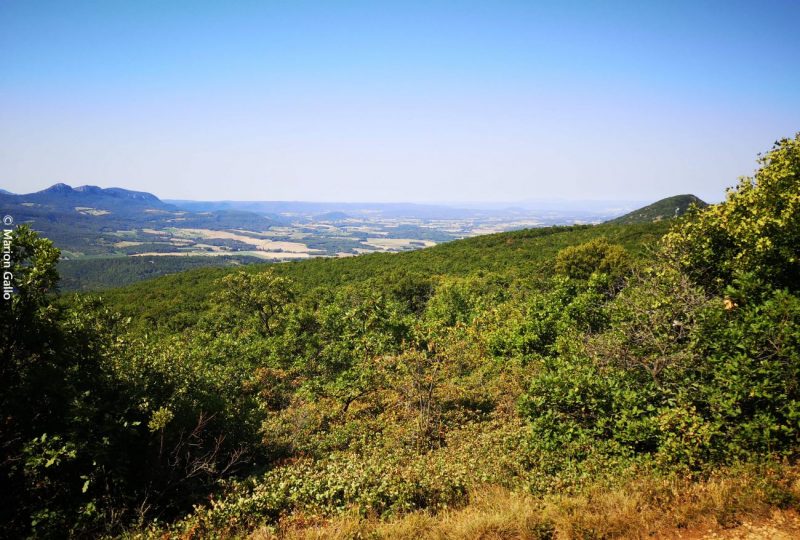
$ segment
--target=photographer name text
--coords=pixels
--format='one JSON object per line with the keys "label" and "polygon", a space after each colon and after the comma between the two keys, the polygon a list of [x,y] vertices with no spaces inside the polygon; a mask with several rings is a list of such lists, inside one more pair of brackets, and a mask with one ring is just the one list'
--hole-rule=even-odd
{"label": "photographer name text", "polygon": [[[3,270],[2,277],[3,278],[2,293],[4,300],[10,300],[14,292],[12,266],[12,234],[13,230],[9,228],[4,228],[3,232],[2,247],[2,266]],[[13,219],[9,216],[4,216],[3,222],[6,226],[13,224]]]}

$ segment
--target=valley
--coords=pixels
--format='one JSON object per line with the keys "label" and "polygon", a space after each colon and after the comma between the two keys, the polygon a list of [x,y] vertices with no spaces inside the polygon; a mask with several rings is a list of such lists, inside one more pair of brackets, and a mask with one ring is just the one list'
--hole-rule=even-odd
{"label": "valley", "polygon": [[44,190],[24,195],[0,192],[0,213],[12,216],[17,224],[26,224],[53,241],[61,251],[62,287],[66,290],[91,290],[123,285],[144,279],[201,266],[236,266],[258,262],[287,262],[319,257],[340,258],[365,254],[410,251],[464,238],[515,230],[548,226],[599,223],[619,215],[634,203],[603,201],[581,205],[553,202],[531,202],[524,205],[467,205],[463,208],[449,205],[397,203],[341,203],[232,201],[210,202],[182,200],[162,200],[153,194],[117,188],[56,184]]}

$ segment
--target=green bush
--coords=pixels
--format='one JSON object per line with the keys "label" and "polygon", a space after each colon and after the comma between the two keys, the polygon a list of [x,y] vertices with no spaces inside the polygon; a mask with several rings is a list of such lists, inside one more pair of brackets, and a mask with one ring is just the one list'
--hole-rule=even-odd
{"label": "green bush", "polygon": [[610,244],[606,238],[600,237],[583,244],[566,247],[557,254],[555,261],[555,268],[557,273],[575,279],[587,279],[595,272],[607,274],[614,280],[618,280],[624,277],[630,266],[630,257],[623,246],[615,244]]}
{"label": "green bush", "polygon": [[[654,457],[662,466],[698,469],[722,462],[797,455],[800,405],[800,304],[797,296],[800,235],[800,136],[793,140],[782,140],[763,159],[755,180],[745,179],[723,203],[695,213],[677,224],[663,242],[655,266],[630,277],[625,288],[608,303],[579,301],[580,294],[561,308],[575,324],[584,318],[605,323],[559,326],[551,356],[545,358],[521,403],[521,410],[531,421],[533,447],[541,449],[551,470],[557,472],[598,455]],[[563,250],[558,257],[557,270],[575,279],[595,273],[603,260],[605,243],[599,241]]]}
{"label": "green bush", "polygon": [[735,189],[729,189],[725,203],[690,212],[688,218],[667,235],[664,254],[670,257],[696,281],[715,293],[722,293],[727,285],[737,276],[749,274],[777,288],[787,288],[795,292],[800,290],[800,132],[792,139],[781,139],[772,149],[759,159],[760,167],[753,178],[743,178]]}

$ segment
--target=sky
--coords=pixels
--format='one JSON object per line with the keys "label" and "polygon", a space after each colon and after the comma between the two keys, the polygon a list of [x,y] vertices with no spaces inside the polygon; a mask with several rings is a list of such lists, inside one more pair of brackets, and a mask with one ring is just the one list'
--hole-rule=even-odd
{"label": "sky", "polygon": [[755,170],[757,153],[767,151],[775,140],[800,132],[800,2],[794,0],[657,2],[577,1],[308,1],[0,0],[0,187],[18,193],[37,191],[57,182],[125,187],[175,199],[418,202],[520,202],[544,199],[650,200],[690,192],[712,202],[724,198],[724,189]]}

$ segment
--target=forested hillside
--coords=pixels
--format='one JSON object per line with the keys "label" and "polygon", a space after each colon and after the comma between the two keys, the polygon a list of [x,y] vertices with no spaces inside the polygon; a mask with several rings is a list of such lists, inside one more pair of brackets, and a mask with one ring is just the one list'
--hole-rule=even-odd
{"label": "forested hillside", "polygon": [[707,206],[705,202],[693,195],[680,195],[666,198],[634,211],[609,221],[611,223],[626,224],[656,222],[667,220],[679,217],[687,212],[694,205],[700,208]]}
{"label": "forested hillside", "polygon": [[[668,223],[648,224],[628,226],[604,225],[537,228],[483,236],[447,243],[423,250],[398,254],[381,253],[341,259],[317,259],[271,266],[255,265],[236,270],[248,274],[261,274],[268,268],[274,275],[290,279],[295,290],[305,294],[319,288],[331,291],[344,286],[361,287],[380,294],[404,288],[431,287],[436,278],[496,275],[508,280],[524,279],[535,281],[550,278],[555,271],[554,258],[561,249],[601,238],[622,245],[633,258],[646,258],[669,227]],[[180,324],[177,319],[195,319],[214,301],[213,295],[219,288],[219,279],[231,273],[230,269],[203,268],[134,284],[124,288],[106,291],[102,295],[106,302],[122,313],[153,324]]]}
{"label": "forested hillside", "polygon": [[760,159],[758,172],[729,192],[725,203],[691,210],[675,222],[544,228],[478,237],[414,252],[230,269],[200,269],[151,280],[101,295],[56,295],[58,250],[24,226],[13,231],[12,254],[15,293],[3,311],[0,470],[7,488],[0,490],[0,517],[7,537],[119,536],[133,538],[329,538],[641,538],[699,527],[721,527],[798,508],[800,475],[795,464],[800,450],[800,134],[780,142]]}

